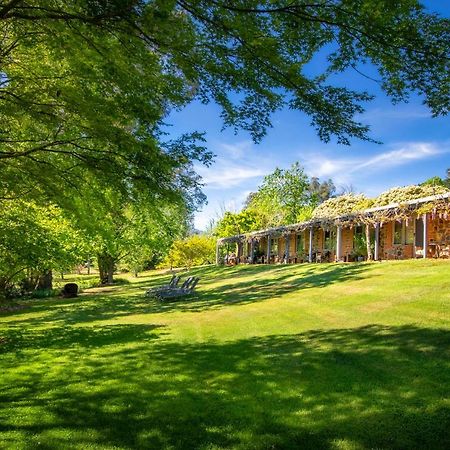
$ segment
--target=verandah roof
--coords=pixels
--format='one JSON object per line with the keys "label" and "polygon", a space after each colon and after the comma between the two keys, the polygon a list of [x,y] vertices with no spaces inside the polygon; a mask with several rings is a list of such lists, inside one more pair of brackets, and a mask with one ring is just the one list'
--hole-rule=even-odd
{"label": "verandah roof", "polygon": [[243,242],[267,236],[277,237],[294,232],[300,232],[312,226],[320,226],[326,228],[333,226],[344,225],[352,226],[354,224],[364,223],[368,224],[381,223],[398,219],[409,217],[424,205],[428,205],[429,211],[441,212],[446,215],[450,215],[450,192],[448,193],[435,195],[407,201],[400,203],[394,203],[383,206],[370,208],[360,211],[335,217],[314,218],[308,221],[285,225],[228,237],[218,238],[218,244],[227,243]]}

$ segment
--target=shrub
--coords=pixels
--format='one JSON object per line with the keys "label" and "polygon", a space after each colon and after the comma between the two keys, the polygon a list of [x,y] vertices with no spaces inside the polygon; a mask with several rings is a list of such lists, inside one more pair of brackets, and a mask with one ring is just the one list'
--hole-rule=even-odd
{"label": "shrub", "polygon": [[215,258],[215,241],[211,236],[203,235],[193,235],[183,240],[178,240],[174,242],[167,256],[162,265],[165,267],[184,267],[189,268],[195,265],[199,265],[213,262]]}

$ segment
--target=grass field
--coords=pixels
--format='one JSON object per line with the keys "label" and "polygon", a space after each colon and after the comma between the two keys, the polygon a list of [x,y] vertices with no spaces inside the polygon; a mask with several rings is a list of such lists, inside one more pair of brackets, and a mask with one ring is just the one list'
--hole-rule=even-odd
{"label": "grass field", "polygon": [[87,291],[78,299],[53,299],[28,301],[29,308],[0,316],[0,448],[120,449],[124,448],[211,449],[227,448],[246,449],[450,449],[450,318],[450,261],[420,260],[370,264],[273,266],[207,267],[191,270],[202,279],[196,295],[188,301],[165,304],[143,297],[146,288],[166,282],[170,276],[156,273],[132,280],[131,284]]}

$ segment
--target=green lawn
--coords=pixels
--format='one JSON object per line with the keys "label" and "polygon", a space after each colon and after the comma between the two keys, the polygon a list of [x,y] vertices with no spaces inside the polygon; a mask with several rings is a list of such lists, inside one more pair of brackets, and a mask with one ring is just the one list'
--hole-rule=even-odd
{"label": "green lawn", "polygon": [[162,283],[170,276],[156,273],[104,291],[94,290],[77,299],[29,300],[30,308],[0,316],[0,446],[7,448],[107,449],[120,448],[216,449],[221,448],[262,449],[411,449],[450,449],[450,353],[450,261],[418,260],[375,264],[213,267],[191,270],[202,279],[196,295],[188,301],[164,305],[143,297],[145,288]]}

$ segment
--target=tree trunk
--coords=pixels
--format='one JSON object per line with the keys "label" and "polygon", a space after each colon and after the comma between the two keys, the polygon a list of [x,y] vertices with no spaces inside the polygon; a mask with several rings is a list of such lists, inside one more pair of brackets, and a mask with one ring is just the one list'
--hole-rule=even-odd
{"label": "tree trunk", "polygon": [[51,289],[53,288],[52,283],[52,271],[51,269],[47,269],[42,272],[39,276],[36,287],[36,290],[44,290]]}
{"label": "tree trunk", "polygon": [[370,227],[367,223],[365,226],[366,248],[367,248],[367,261],[372,261],[373,259],[372,251],[371,247],[370,232]]}
{"label": "tree trunk", "polygon": [[6,295],[8,283],[8,279],[5,277],[0,277],[0,300],[7,297],[6,296]]}
{"label": "tree trunk", "polygon": [[105,285],[106,284],[113,284],[113,276],[114,272],[115,260],[110,254],[104,253],[102,254],[98,254],[97,257],[98,266],[101,284]]}

